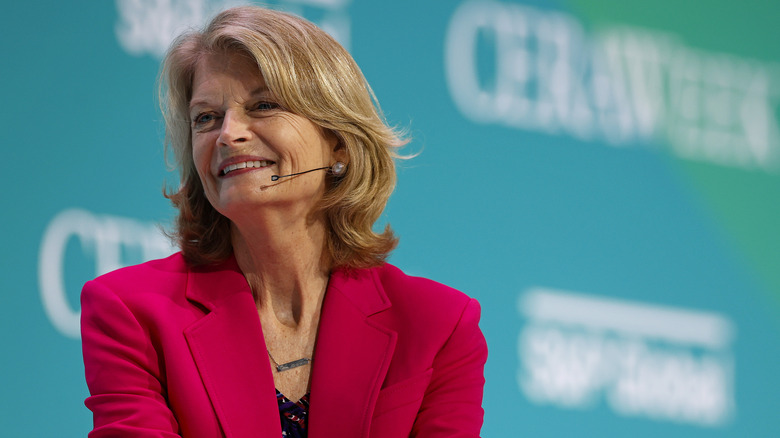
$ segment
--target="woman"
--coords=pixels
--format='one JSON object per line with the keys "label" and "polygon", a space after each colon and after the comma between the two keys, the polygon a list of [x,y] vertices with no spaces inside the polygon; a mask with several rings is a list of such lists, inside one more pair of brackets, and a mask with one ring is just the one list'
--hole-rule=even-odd
{"label": "woman", "polygon": [[161,80],[168,141],[175,153],[181,177],[181,188],[169,196],[179,211],[175,234],[182,251],[165,259],[115,271],[87,283],[82,294],[82,333],[86,376],[91,395],[85,402],[95,415],[91,437],[125,436],[256,437],[467,437],[478,436],[483,416],[481,405],[486,345],[478,326],[479,304],[457,291],[426,279],[407,276],[383,261],[397,242],[389,228],[378,234],[371,229],[385,205],[395,181],[392,149],[404,143],[380,118],[367,83],[349,54],[324,32],[300,18],[255,7],[242,7],[223,12],[201,33],[186,33],[174,43],[164,62]]}

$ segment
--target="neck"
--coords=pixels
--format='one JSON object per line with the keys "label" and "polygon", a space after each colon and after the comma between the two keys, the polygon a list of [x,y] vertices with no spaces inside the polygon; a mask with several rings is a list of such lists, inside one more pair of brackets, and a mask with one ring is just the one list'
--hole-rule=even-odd
{"label": "neck", "polygon": [[288,216],[253,221],[249,226],[232,225],[231,237],[236,259],[255,296],[262,322],[275,322],[291,328],[306,328],[317,323],[322,302],[329,277],[331,266],[325,254],[326,230],[323,218],[306,218],[291,222]]}

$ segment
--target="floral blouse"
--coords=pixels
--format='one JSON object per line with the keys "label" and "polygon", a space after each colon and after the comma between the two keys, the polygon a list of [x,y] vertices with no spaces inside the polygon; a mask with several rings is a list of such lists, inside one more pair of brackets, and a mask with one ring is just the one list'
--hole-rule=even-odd
{"label": "floral blouse", "polygon": [[309,404],[309,398],[310,394],[305,394],[298,402],[293,402],[289,400],[277,389],[276,394],[279,410],[283,438],[306,438],[308,434],[307,431]]}

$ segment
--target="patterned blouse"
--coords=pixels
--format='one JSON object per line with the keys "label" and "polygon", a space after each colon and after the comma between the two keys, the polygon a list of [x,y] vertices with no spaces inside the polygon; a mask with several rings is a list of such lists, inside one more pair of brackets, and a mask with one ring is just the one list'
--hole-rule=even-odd
{"label": "patterned blouse", "polygon": [[306,394],[297,402],[293,402],[289,400],[277,389],[276,394],[279,410],[283,438],[306,438],[308,434],[307,431],[309,404],[309,398],[310,394]]}

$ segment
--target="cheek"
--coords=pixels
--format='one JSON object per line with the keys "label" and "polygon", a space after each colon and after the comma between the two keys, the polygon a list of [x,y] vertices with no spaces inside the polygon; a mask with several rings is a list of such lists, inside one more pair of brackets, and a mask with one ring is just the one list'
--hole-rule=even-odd
{"label": "cheek", "polygon": [[192,157],[195,167],[203,183],[206,176],[210,175],[210,164],[211,158],[207,148],[202,140],[194,139],[192,145]]}
{"label": "cheek", "polygon": [[269,131],[274,132],[276,143],[285,145],[283,152],[295,164],[301,166],[314,166],[327,165],[329,150],[327,146],[328,140],[325,133],[315,124],[303,117],[288,113],[281,113],[273,120],[274,124]]}

